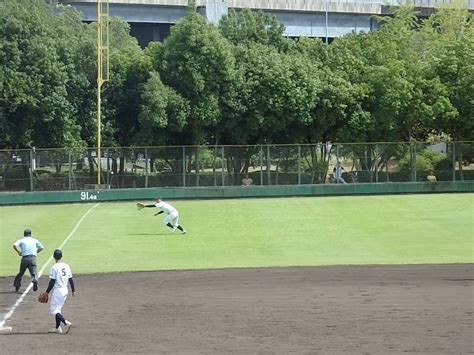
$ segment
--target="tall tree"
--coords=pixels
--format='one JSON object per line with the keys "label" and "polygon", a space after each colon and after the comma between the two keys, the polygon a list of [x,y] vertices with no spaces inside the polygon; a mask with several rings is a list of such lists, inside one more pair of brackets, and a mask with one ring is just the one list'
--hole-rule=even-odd
{"label": "tall tree", "polygon": [[137,145],[176,145],[181,143],[175,139],[185,126],[187,122],[188,115],[190,110],[188,101],[182,97],[171,88],[163,84],[157,73],[151,73],[151,76],[143,88],[141,96],[141,103],[139,117],[139,132],[135,139]]}
{"label": "tall tree", "polygon": [[119,146],[126,147],[132,145],[135,141],[135,137],[139,129],[139,124],[138,120],[141,104],[141,93],[144,85],[150,77],[150,73],[153,69],[151,59],[141,50],[136,39],[131,36],[129,26],[124,20],[117,18],[112,18],[110,25],[110,81],[103,86],[104,110],[104,143],[109,146]]}
{"label": "tall tree", "polygon": [[273,47],[279,50],[285,51],[292,47],[292,42],[284,36],[285,26],[276,20],[275,16],[259,11],[253,11],[249,9],[244,9],[240,11],[231,10],[228,15],[223,16],[219,23],[219,30],[225,38],[235,45],[240,44],[247,44],[258,43],[264,45]]}
{"label": "tall tree", "polygon": [[91,147],[96,145],[96,131],[97,127],[96,120],[96,77],[97,73],[96,36],[96,29],[94,24],[87,24],[83,23],[79,12],[72,7],[68,6],[57,5],[53,14],[54,18],[59,25],[56,31],[61,34],[63,39],[59,45],[58,51],[60,60],[64,63],[64,68],[69,78],[66,83],[67,99],[74,109],[74,115],[75,121],[80,127],[81,144],[86,145]]}
{"label": "tall tree", "polygon": [[437,121],[437,128],[442,132],[449,135],[453,140],[474,140],[474,34],[473,17],[463,5],[457,4],[456,6],[442,7],[425,22],[420,37],[426,45],[426,60],[432,65],[433,75],[437,75],[447,90],[447,96],[457,111],[456,115],[440,117]]}
{"label": "tall tree", "polygon": [[366,35],[362,35],[358,43],[351,41],[351,46],[356,48],[365,62],[365,68],[361,79],[370,90],[362,104],[365,110],[371,113],[372,121],[366,132],[365,140],[372,141],[388,140],[393,141],[408,141],[414,139],[422,140],[434,131],[434,123],[438,118],[454,115],[455,111],[447,97],[446,89],[439,79],[430,72],[430,68],[420,53],[417,41],[418,21],[411,6],[400,6],[395,12],[393,17],[387,17],[379,18],[382,24],[379,30]]}
{"label": "tall tree", "polygon": [[75,121],[75,108],[68,99],[68,80],[70,79],[67,66],[71,64],[63,54],[61,48],[68,39],[63,36],[66,31],[62,31],[62,25],[56,16],[52,16],[52,7],[39,0],[26,0],[21,2],[6,0],[0,14],[0,67],[2,67],[2,90],[0,97],[3,113],[0,128],[0,143],[3,148],[9,147],[24,148],[29,146],[50,147],[72,146],[80,143],[80,128]]}
{"label": "tall tree", "polygon": [[222,113],[231,100],[232,91],[231,87],[235,76],[235,61],[228,42],[213,25],[207,23],[203,17],[194,11],[189,11],[186,17],[181,20],[172,28],[170,36],[163,43],[158,71],[164,84],[170,87],[189,102],[190,112],[185,130],[179,140],[183,144],[199,144],[206,143],[209,138],[209,133],[214,131],[213,127],[223,118]]}
{"label": "tall tree", "polygon": [[315,105],[315,99],[320,89],[318,77],[319,73],[317,67],[313,66],[310,60],[301,55],[281,53],[271,47],[260,44],[259,43],[238,45],[235,50],[235,56],[238,60],[238,66],[241,80],[239,88],[242,113],[233,120],[226,120],[226,127],[225,142],[229,144],[246,144],[279,143],[294,141],[295,137],[295,131],[287,129],[298,121],[303,124],[311,120],[310,113]]}

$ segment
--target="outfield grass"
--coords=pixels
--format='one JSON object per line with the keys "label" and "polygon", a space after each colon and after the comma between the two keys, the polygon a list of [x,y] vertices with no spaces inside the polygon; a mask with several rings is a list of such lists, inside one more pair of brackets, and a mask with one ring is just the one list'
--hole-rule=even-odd
{"label": "outfield grass", "polygon": [[[112,203],[101,203],[90,212],[63,247],[66,262],[71,263],[74,273],[88,273],[118,271],[212,268],[348,264],[472,263],[474,259],[474,194],[438,194],[434,195],[408,195],[290,198],[171,201],[181,213],[181,222],[188,231],[188,235],[173,234],[161,223],[163,215],[153,217],[154,209],[136,210],[134,202]],[[11,246],[27,226],[45,244],[46,250],[37,258],[40,268],[47,262],[53,252],[71,233],[81,217],[96,204],[70,204],[66,205],[38,205],[7,207],[0,207],[0,276],[13,275],[17,272],[19,260]]]}

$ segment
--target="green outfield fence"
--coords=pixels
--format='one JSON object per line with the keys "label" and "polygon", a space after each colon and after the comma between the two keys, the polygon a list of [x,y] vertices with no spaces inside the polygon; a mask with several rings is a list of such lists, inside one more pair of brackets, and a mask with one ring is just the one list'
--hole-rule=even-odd
{"label": "green outfield fence", "polygon": [[0,194],[0,205],[13,205],[45,203],[79,203],[136,200],[151,200],[159,196],[166,199],[199,199],[265,197],[313,196],[370,195],[378,194],[428,193],[469,192],[474,192],[474,181],[442,181],[437,183],[421,182],[395,183],[381,183],[375,184],[371,183],[349,184],[290,185],[270,186],[250,186],[246,187],[238,186],[233,187],[155,188],[88,190],[45,192],[4,193]]}
{"label": "green outfield fence", "polygon": [[[342,185],[336,182],[332,174],[334,165],[338,162],[344,167],[343,179],[350,185],[425,182],[431,170],[438,182],[474,181],[474,142],[439,142],[435,144],[414,142],[409,143],[322,144],[229,146],[197,146],[101,148],[102,156],[98,159],[95,148],[79,149],[50,149],[0,150],[0,192],[85,191],[99,189],[178,188],[235,187],[244,185],[263,186]],[[102,171],[99,185],[97,170],[99,163]]]}

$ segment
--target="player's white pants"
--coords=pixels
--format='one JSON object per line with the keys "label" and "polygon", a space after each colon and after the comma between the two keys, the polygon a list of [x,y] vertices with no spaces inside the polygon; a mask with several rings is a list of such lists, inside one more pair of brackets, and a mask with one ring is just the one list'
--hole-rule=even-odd
{"label": "player's white pants", "polygon": [[175,227],[177,227],[179,224],[179,217],[178,213],[173,213],[169,214],[164,218],[163,222],[166,226],[169,222],[170,223]]}
{"label": "player's white pants", "polygon": [[54,287],[52,293],[51,292],[50,308],[50,312],[53,316],[54,315],[58,313],[61,313],[62,308],[67,298],[68,294],[68,289],[67,287],[63,287],[59,288]]}

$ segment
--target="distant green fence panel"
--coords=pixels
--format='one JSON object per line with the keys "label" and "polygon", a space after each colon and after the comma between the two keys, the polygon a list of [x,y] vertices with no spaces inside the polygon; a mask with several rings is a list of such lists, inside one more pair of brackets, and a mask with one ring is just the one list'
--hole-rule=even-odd
{"label": "distant green fence panel", "polygon": [[0,193],[0,205],[40,204],[45,203],[90,203],[111,201],[142,200],[149,200],[161,197],[168,199],[205,199],[228,198],[245,198],[307,196],[369,195],[374,194],[432,193],[474,192],[474,181],[456,181],[448,182],[390,183],[383,183],[373,184],[367,183],[359,184],[295,185],[273,186],[223,187],[175,188],[150,188],[102,190],[47,192]]}

